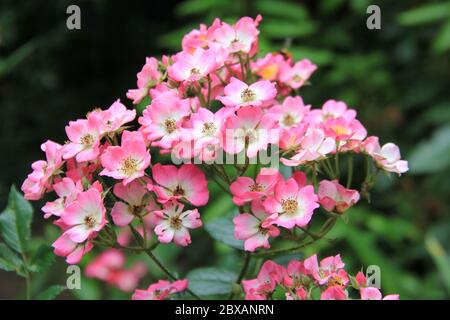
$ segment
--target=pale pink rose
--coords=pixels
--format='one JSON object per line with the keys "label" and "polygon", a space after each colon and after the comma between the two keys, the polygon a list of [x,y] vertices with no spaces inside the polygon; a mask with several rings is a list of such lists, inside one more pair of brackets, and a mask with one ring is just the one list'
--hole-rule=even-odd
{"label": "pale pink rose", "polygon": [[348,208],[352,206],[359,201],[360,197],[359,192],[356,190],[348,189],[343,186],[339,184],[338,180],[334,180],[330,181],[326,180],[322,180],[319,185],[318,194],[320,203],[324,209],[330,212],[334,211],[338,213],[344,213]]}
{"label": "pale pink rose", "polygon": [[66,207],[63,214],[61,216],[62,221],[68,228],[65,234],[73,241],[77,243],[81,243],[101,230],[107,222],[106,217],[106,212],[100,192],[96,188],[92,188],[87,191],[79,193],[76,200]]}
{"label": "pale pink rose", "polygon": [[188,246],[191,242],[191,238],[189,233],[189,229],[195,229],[201,227],[202,223],[200,219],[200,215],[197,209],[183,211],[184,206],[176,201],[171,201],[163,204],[163,209],[154,211],[155,223],[156,225],[155,232],[160,242],[165,243],[173,242],[181,246]]}
{"label": "pale pink rose", "polygon": [[136,179],[145,176],[145,170],[150,164],[151,157],[141,133],[137,132],[124,131],[122,137],[121,146],[112,146],[108,147],[101,157],[101,162],[104,169],[100,174],[101,175],[108,176],[119,180],[123,180],[123,184],[125,185]]}
{"label": "pale pink rose", "polygon": [[280,265],[272,261],[267,260],[263,265],[260,270],[256,279],[247,280],[243,280],[242,284],[245,294],[245,300],[266,300],[269,294],[273,292],[279,283],[280,284],[286,276],[286,270]]}
{"label": "pale pink rose", "polygon": [[188,52],[183,51],[177,54],[176,62],[168,68],[168,73],[170,78],[176,81],[197,81],[205,77],[216,69],[216,58],[213,50],[204,50],[201,48],[197,48],[192,54]]}
{"label": "pale pink rose", "polygon": [[41,150],[45,152],[46,156],[46,160],[35,161],[32,165],[33,172],[28,175],[26,180],[23,183],[21,188],[24,193],[25,200],[37,200],[41,199],[45,192],[52,190],[52,177],[57,174],[63,164],[62,157],[62,146],[49,140],[41,145]]}
{"label": "pale pink rose", "polygon": [[54,184],[53,188],[59,198],[54,201],[45,203],[47,204],[41,209],[45,213],[44,218],[48,218],[53,215],[60,217],[64,211],[66,207],[74,201],[75,201],[79,193],[84,191],[80,180],[76,184],[71,178],[63,178],[59,183]]}
{"label": "pale pink rose", "polygon": [[269,112],[274,115],[277,122],[279,126],[283,129],[289,129],[295,127],[297,127],[309,112],[311,106],[307,105],[305,106],[301,97],[298,96],[294,97],[287,97],[281,105],[276,105],[268,110]]}
{"label": "pale pink rose", "polygon": [[279,78],[282,83],[293,88],[293,89],[297,89],[304,85],[307,80],[309,79],[312,74],[317,68],[311,61],[307,59],[302,59],[304,60],[298,61],[292,68],[289,64],[284,64],[281,69]]}
{"label": "pale pink rose", "polygon": [[150,88],[154,86],[161,81],[162,77],[162,73],[158,69],[158,61],[154,57],[150,58],[146,58],[146,62],[141,71],[137,75],[137,89],[132,89],[128,90],[127,95],[129,99],[133,100],[133,104],[138,104],[143,98],[147,96]]}
{"label": "pale pink rose", "polygon": [[253,201],[251,206],[252,210],[252,214],[247,213],[239,214],[233,218],[234,228],[234,235],[236,239],[244,240],[244,249],[251,252],[255,251],[258,247],[270,248],[269,237],[277,237],[281,231],[272,225],[265,225],[264,221],[271,215],[266,212],[261,202],[257,200]]}
{"label": "pale pink rose", "polygon": [[307,132],[300,144],[300,146],[296,154],[289,159],[281,158],[280,161],[284,164],[288,166],[297,166],[303,164],[307,162],[314,161],[323,158],[328,154],[334,152],[336,149],[336,144],[334,139],[326,136],[323,130],[318,129],[314,129]]}
{"label": "pale pink rose", "polygon": [[275,186],[274,196],[269,196],[264,202],[264,206],[268,212],[273,213],[271,219],[274,224],[290,229],[294,228],[295,226],[304,227],[309,223],[315,209],[319,207],[317,195],[314,192],[314,187],[311,185],[303,185],[299,180],[292,177],[285,181],[280,179]]}
{"label": "pale pink rose", "polygon": [[223,148],[227,153],[234,154],[238,154],[246,148],[246,153],[247,157],[252,158],[256,156],[260,150],[266,150],[269,144],[278,142],[278,130],[274,128],[275,122],[271,114],[264,114],[262,110],[258,108],[248,107],[243,107],[237,111],[237,115],[230,116],[225,122],[224,127]]}
{"label": "pale pink rose", "polygon": [[88,118],[69,122],[69,126],[66,126],[66,131],[69,141],[63,148],[63,155],[64,159],[69,159],[75,157],[77,162],[95,161],[100,153],[100,145],[102,126],[102,117],[97,113],[91,113]]}
{"label": "pale pink rose", "polygon": [[380,146],[378,137],[371,136],[366,139],[361,145],[361,149],[366,153],[371,156],[382,169],[389,172],[394,172],[400,175],[408,171],[409,170],[407,161],[401,159],[400,150],[395,144],[391,143],[387,143],[381,147]]}
{"label": "pale pink rose", "polygon": [[137,217],[144,217],[159,208],[149,194],[147,186],[140,181],[135,180],[125,186],[121,183],[115,184],[113,191],[116,196],[123,201],[117,201],[114,205],[111,211],[111,214],[114,224],[118,226],[124,226],[128,225]]}
{"label": "pale pink rose", "polygon": [[156,283],[149,286],[147,290],[136,290],[132,296],[132,300],[163,300],[168,297],[172,294],[176,293],[181,292],[187,289],[188,285],[188,280],[184,279],[185,280],[178,280],[172,283],[168,282],[170,281],[161,280]]}
{"label": "pale pink rose", "polygon": [[247,106],[259,107],[275,98],[277,94],[276,87],[272,82],[265,80],[261,80],[250,85],[248,85],[242,81],[234,77],[232,77],[229,84],[224,89],[224,96],[219,96],[215,98],[219,100],[226,106],[233,107],[237,110],[242,107]]}
{"label": "pale pink rose", "polygon": [[64,233],[51,245],[53,246],[55,255],[66,257],[66,262],[69,264],[78,264],[81,260],[83,256],[87,253],[92,250],[93,246],[89,240],[82,243],[78,243],[72,240],[68,234]]}
{"label": "pale pink rose", "polygon": [[247,202],[258,199],[260,199],[270,194],[273,190],[276,184],[282,177],[278,170],[274,169],[266,168],[262,168],[255,180],[249,177],[238,177],[230,186],[230,190],[233,196],[233,201],[237,206],[241,206]]}
{"label": "pale pink rose", "polygon": [[209,196],[209,192],[207,186],[207,181],[203,172],[196,166],[192,164],[186,164],[178,168],[172,165],[162,165],[158,163],[154,166],[152,171],[155,184],[153,188],[158,197],[159,203],[164,203],[173,199],[185,199],[195,206],[203,206],[208,202]]}

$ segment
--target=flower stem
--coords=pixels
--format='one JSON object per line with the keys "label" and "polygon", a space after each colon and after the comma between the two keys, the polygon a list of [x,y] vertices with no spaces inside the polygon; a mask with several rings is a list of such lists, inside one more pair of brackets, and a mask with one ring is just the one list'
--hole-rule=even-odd
{"label": "flower stem", "polygon": [[[177,282],[178,278],[170,272],[164,264],[155,256],[151,250],[147,250],[146,253],[159,268],[172,280]],[[198,296],[188,288],[186,290],[194,299],[198,300],[200,300],[202,299]]]}
{"label": "flower stem", "polygon": [[266,257],[287,253],[294,253],[300,250],[322,238],[332,229],[335,224],[337,220],[337,216],[331,216],[323,225],[321,229],[317,235],[317,237],[313,238],[308,241],[301,244],[297,246],[285,249],[276,249],[263,252],[254,253],[253,256],[260,257]]}
{"label": "flower stem", "polygon": [[[246,251],[244,261],[241,269],[237,279],[236,284],[240,285],[248,269],[251,258],[251,254],[247,252]],[[234,297],[234,291],[232,290],[229,295],[228,300],[232,300]]]}
{"label": "flower stem", "polygon": [[347,181],[346,188],[349,189],[351,187],[353,174],[353,159],[352,155],[349,155],[348,160],[348,166]]}

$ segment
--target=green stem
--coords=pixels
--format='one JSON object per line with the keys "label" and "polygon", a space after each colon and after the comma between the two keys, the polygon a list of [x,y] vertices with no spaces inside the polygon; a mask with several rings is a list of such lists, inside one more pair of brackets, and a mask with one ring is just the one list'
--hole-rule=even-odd
{"label": "green stem", "polygon": [[25,272],[26,288],[26,298],[27,300],[31,300],[31,278],[30,273],[28,269],[28,263],[26,255],[23,252],[22,254],[22,258],[24,265]]}
{"label": "green stem", "polygon": [[337,179],[341,178],[340,177],[340,171],[339,158],[339,154],[336,150],[335,159],[335,171]]}
{"label": "green stem", "polygon": [[[241,269],[236,282],[237,285],[240,285],[248,269],[251,258],[251,254],[248,252],[246,252],[245,255],[244,261]],[[232,300],[234,297],[234,291],[232,290],[228,298],[228,300]]]}
{"label": "green stem", "polygon": [[[152,260],[171,280],[176,281],[179,279],[169,271],[167,267],[155,256],[151,250],[147,250],[146,253]],[[198,296],[188,288],[185,290],[194,298],[198,300],[200,300],[202,299]]]}
{"label": "green stem", "polygon": [[347,181],[346,188],[349,189],[351,187],[353,174],[353,156],[351,155],[349,155],[348,160],[348,166]]}
{"label": "green stem", "polygon": [[332,229],[335,224],[337,220],[337,216],[331,216],[323,225],[320,231],[317,235],[318,236],[314,238],[297,246],[285,249],[276,249],[263,252],[254,253],[253,256],[258,257],[266,257],[287,253],[294,253],[300,250],[322,238]]}

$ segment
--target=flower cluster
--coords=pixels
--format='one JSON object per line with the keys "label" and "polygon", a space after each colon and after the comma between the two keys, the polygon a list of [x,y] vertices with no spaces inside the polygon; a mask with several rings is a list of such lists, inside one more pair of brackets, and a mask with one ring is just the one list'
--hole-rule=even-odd
{"label": "flower cluster", "polygon": [[183,291],[188,287],[188,280],[178,280],[172,283],[164,280],[161,280],[151,285],[145,290],[136,290],[132,296],[132,300],[163,300],[169,298],[170,296]]}
{"label": "flower cluster", "polygon": [[142,262],[137,262],[129,268],[124,268],[126,261],[126,256],[122,251],[115,249],[110,249],[103,252],[87,265],[85,271],[86,276],[99,279],[126,292],[133,291],[137,287],[140,280],[147,272],[147,266]]}
{"label": "flower cluster", "polygon": [[[174,243],[180,247],[191,244],[191,230],[203,227],[199,208],[209,203],[208,183],[213,182],[230,194],[240,213],[233,218],[235,238],[242,240],[247,251],[270,247],[269,239],[284,235],[319,238],[308,230],[313,215],[320,206],[333,221],[366,194],[375,174],[380,170],[402,174],[408,170],[408,163],[401,159],[398,147],[390,142],[381,147],[377,137],[367,135],[367,131],[357,118],[357,112],[343,102],[329,99],[319,109],[305,104],[298,91],[307,85],[317,66],[307,59],[296,61],[288,53],[274,52],[258,57],[258,26],[262,17],[253,18],[245,17],[231,25],[216,18],[211,26],[202,25],[183,37],[181,52],[158,59],[150,57],[137,75],[137,88],[128,90],[127,97],[135,104],[146,104],[141,116],[117,100],[106,110],[94,109],[85,118],[72,121],[66,126],[67,141],[64,145],[48,140],[41,147],[46,159],[35,162],[22,187],[26,200],[39,200],[47,193],[54,192],[55,198],[42,208],[45,218],[55,217],[54,223],[61,229],[61,235],[53,244],[55,254],[65,257],[68,263],[75,264],[96,245],[109,249],[90,264],[87,273],[125,290],[134,290],[141,276],[141,269],[124,269],[124,257],[116,250],[150,252],[159,244]],[[374,163],[375,171],[369,164],[363,192],[352,189],[350,169],[345,187],[341,183],[339,159],[354,156],[364,157]],[[166,282],[162,280],[145,291],[137,290],[133,298],[162,298],[188,288],[185,281]],[[266,297],[270,290],[254,281],[246,287],[248,297]],[[170,154],[177,165],[161,163],[159,155]],[[132,234],[137,246],[131,247],[119,237]],[[277,168],[280,162],[293,170],[283,176]],[[270,150],[273,162],[267,165],[260,158]],[[299,291],[304,287],[295,287],[290,294],[295,298],[307,294]],[[289,288],[286,276],[273,282]],[[332,285],[326,294],[341,294]],[[249,173],[249,164],[256,164],[254,174]],[[284,269],[268,262],[266,268]],[[139,127],[132,127],[136,119]]]}
{"label": "flower cluster", "polygon": [[[361,271],[354,277],[350,276],[344,269],[345,265],[341,259],[340,255],[332,256],[325,258],[318,263],[317,255],[314,255],[302,261],[292,259],[286,267],[269,260],[264,263],[259,272],[256,279],[244,280],[242,284],[245,292],[245,299],[250,300],[265,300],[274,298],[290,300],[312,300],[316,299],[325,300],[346,300],[350,299],[375,300],[399,300],[399,295],[388,295],[383,298],[379,288],[369,286],[365,277]],[[352,298],[349,292],[350,287],[359,291],[359,296]]]}

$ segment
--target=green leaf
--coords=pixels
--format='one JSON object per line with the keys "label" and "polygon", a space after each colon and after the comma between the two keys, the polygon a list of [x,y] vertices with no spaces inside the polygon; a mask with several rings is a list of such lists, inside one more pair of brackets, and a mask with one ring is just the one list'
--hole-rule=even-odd
{"label": "green leaf", "polygon": [[278,39],[301,37],[307,36],[313,34],[316,30],[316,25],[311,21],[302,21],[295,23],[293,21],[279,20],[275,20],[271,19],[264,22],[264,24],[261,24],[261,31],[266,37],[271,38]]}
{"label": "green leaf", "polygon": [[438,129],[428,141],[424,141],[418,144],[408,159],[411,173],[415,173],[417,174],[438,172],[447,168],[450,164],[450,125],[446,125]]}
{"label": "green leaf", "polygon": [[215,239],[237,249],[243,250],[243,241],[239,240],[234,237],[234,226],[232,221],[232,217],[225,217],[221,218],[218,218],[211,221],[205,225],[205,230],[209,233],[211,237]]}
{"label": "green leaf", "polygon": [[51,246],[44,244],[40,246],[39,246],[35,252],[32,255],[30,259],[28,269],[32,272],[40,272],[45,269],[51,266],[51,265],[54,261],[54,256],[53,251]]}
{"label": "green leaf", "polygon": [[442,26],[434,40],[432,46],[434,52],[438,54],[442,53],[450,49],[450,20]]}
{"label": "green leaf", "polygon": [[27,249],[27,242],[29,241],[31,232],[31,225],[33,210],[31,206],[16,189],[13,185],[10,191],[7,207],[0,215],[0,234],[8,246],[19,253],[25,253]]}
{"label": "green leaf", "polygon": [[226,7],[229,1],[219,0],[189,0],[181,3],[176,7],[175,12],[177,15],[182,16],[199,14],[203,14],[209,12],[209,11],[219,7]]}
{"label": "green leaf", "polygon": [[217,295],[226,294],[230,293],[232,289],[232,285],[237,279],[237,275],[234,273],[224,269],[216,268],[199,268],[201,269],[196,269],[188,273],[187,277],[189,281],[189,286],[192,291],[198,295],[202,296],[209,295]]}
{"label": "green leaf", "polygon": [[402,13],[398,16],[398,20],[399,24],[406,26],[411,26],[421,24],[434,22],[445,18],[450,15],[450,4],[447,2],[440,3],[428,4],[421,7],[406,11]]}
{"label": "green leaf", "polygon": [[265,17],[267,16],[285,18],[295,20],[295,21],[307,19],[309,15],[308,12],[302,4],[291,2],[285,2],[277,0],[260,0],[255,3],[256,10],[261,13]]}
{"label": "green leaf", "polygon": [[66,290],[66,287],[65,286],[57,285],[53,285],[48,288],[36,297],[37,300],[54,300],[59,294],[65,290]]}
{"label": "green leaf", "polygon": [[8,247],[4,244],[0,242],[0,269],[7,271],[14,271],[18,273],[19,275],[23,275],[24,274],[20,271],[23,266],[21,259]]}
{"label": "green leaf", "polygon": [[450,294],[450,257],[446,253],[444,249],[439,242],[434,236],[430,234],[425,237],[425,243],[427,250],[432,257],[438,270],[440,274],[444,284],[449,294]]}

